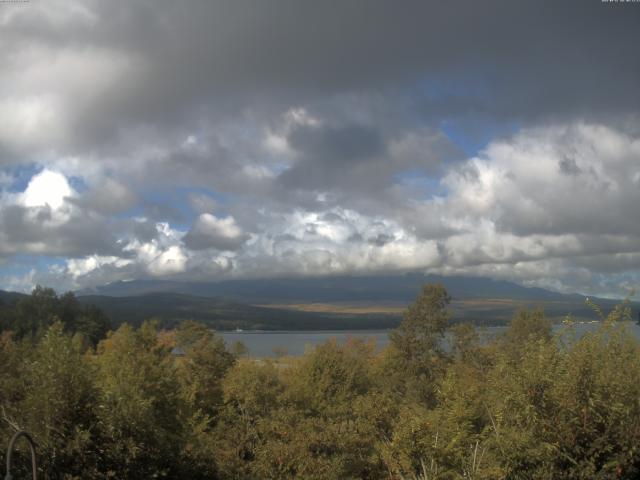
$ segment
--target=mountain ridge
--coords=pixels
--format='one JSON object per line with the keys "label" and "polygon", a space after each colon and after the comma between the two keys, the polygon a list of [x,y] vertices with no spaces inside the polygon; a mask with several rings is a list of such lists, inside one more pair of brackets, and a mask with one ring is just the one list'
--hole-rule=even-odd
{"label": "mountain ridge", "polygon": [[585,299],[585,296],[578,294],[565,294],[537,287],[525,287],[512,282],[481,277],[444,276],[436,275],[407,274],[403,275],[313,277],[237,280],[230,280],[215,282],[187,282],[152,280],[121,281],[89,289],[80,290],[75,293],[79,296],[96,294],[117,297],[122,297],[153,293],[178,293],[215,298],[227,298],[245,301],[250,303],[325,302],[374,301],[381,302],[412,302],[419,292],[421,286],[426,283],[442,283],[453,298],[505,298],[527,300],[550,300]]}
{"label": "mountain ridge", "polygon": [[[217,282],[185,282],[150,280],[136,280],[129,282],[120,282],[75,292],[80,303],[96,305],[117,325],[126,322],[136,325],[147,319],[156,318],[166,327],[171,327],[186,319],[198,320],[218,330],[250,329],[269,330],[312,330],[393,328],[399,323],[403,309],[414,301],[424,283],[443,283],[453,300],[451,306],[454,322],[470,322],[481,325],[505,325],[516,310],[523,308],[543,308],[548,317],[556,321],[570,314],[579,319],[596,319],[595,314],[585,301],[587,297],[579,294],[564,294],[534,287],[525,287],[512,282],[492,280],[480,277],[446,277],[434,275],[409,274],[397,275],[284,278],[265,280],[236,280]],[[26,294],[0,291],[0,301],[12,303]],[[593,297],[593,301],[607,311],[620,301]],[[632,305],[635,319],[640,305],[635,301]]]}

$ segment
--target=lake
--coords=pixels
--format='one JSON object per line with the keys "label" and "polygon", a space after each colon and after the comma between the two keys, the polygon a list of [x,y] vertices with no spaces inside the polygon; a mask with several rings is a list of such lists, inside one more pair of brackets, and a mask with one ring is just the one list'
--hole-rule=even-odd
{"label": "lake", "polygon": [[[343,330],[339,331],[254,331],[232,332],[217,332],[224,340],[229,347],[236,341],[241,341],[248,348],[250,357],[264,357],[275,356],[278,350],[289,355],[303,355],[305,351],[334,338],[340,343],[344,343],[349,338],[356,338],[366,340],[374,339],[378,348],[384,348],[389,342],[388,334],[390,330]],[[501,326],[499,327],[487,327],[477,328],[482,338],[487,340],[505,331],[507,327]],[[588,332],[596,330],[600,323],[574,324],[575,333],[578,338]],[[640,340],[640,326],[634,323],[626,323],[627,330]],[[563,324],[554,325],[555,332],[565,328]]]}

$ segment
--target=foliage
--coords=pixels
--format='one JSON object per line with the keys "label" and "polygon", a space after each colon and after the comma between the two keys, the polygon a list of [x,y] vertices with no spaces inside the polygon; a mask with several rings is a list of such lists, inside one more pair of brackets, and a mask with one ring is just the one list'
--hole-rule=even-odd
{"label": "foliage", "polygon": [[0,330],[12,331],[15,338],[33,337],[40,338],[47,329],[56,322],[60,322],[66,332],[81,334],[90,344],[95,346],[107,333],[111,327],[109,320],[97,307],[90,305],[82,305],[71,291],[60,296],[59,297],[53,289],[37,286],[30,295],[20,299],[13,305],[2,305],[0,309]]}
{"label": "foliage", "polygon": [[390,333],[391,346],[387,358],[388,365],[385,374],[390,379],[395,380],[393,387],[396,391],[424,403],[431,404],[435,401],[435,392],[434,388],[444,371],[445,356],[442,347],[442,341],[449,324],[451,314],[447,308],[451,300],[442,284],[426,284],[415,302],[409,307],[399,328]]}
{"label": "foliage", "polygon": [[[20,306],[21,315],[32,315],[24,329],[0,334],[0,440],[5,443],[16,428],[28,429],[37,440],[42,478],[91,480],[156,478],[229,479],[635,479],[640,473],[640,344],[626,329],[630,315],[624,304],[607,315],[596,309],[602,324],[592,333],[579,337],[571,324],[554,335],[542,311],[517,311],[510,328],[498,338],[486,340],[470,325],[449,326],[448,296],[442,286],[427,286],[406,314],[389,347],[381,350],[369,343],[353,340],[340,344],[331,340],[300,357],[250,358],[240,349],[230,352],[219,337],[199,323],[186,322],[173,331],[160,331],[152,321],[136,329],[125,324],[101,340],[95,350],[79,332],[73,298],[37,291],[36,299]],[[26,459],[21,450],[14,473],[26,476]],[[53,311],[57,320],[46,320]]]}

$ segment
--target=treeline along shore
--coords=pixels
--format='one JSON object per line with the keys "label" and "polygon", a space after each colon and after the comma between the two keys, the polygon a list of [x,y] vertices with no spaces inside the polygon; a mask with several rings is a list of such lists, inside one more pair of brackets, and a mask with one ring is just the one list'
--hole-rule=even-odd
{"label": "treeline along shore", "polygon": [[[205,325],[189,320],[170,330],[151,320],[135,327],[123,323],[115,331],[99,308],[80,304],[73,294],[58,296],[50,289],[37,288],[32,295],[0,305],[0,440],[4,446],[16,430],[30,431],[37,444],[39,475],[51,479],[319,479],[636,479],[640,474],[640,344],[624,327],[632,314],[624,303],[605,313],[593,305],[593,318],[601,323],[596,331],[573,338],[571,321],[555,336],[543,311],[517,310],[506,333],[482,343],[473,325],[452,322],[449,296],[442,285],[427,283],[390,336],[390,344],[380,351],[373,344],[353,339],[342,345],[330,340],[302,356],[257,361],[246,357],[241,347],[230,348]],[[28,478],[26,450],[15,457],[14,478]],[[443,351],[442,338],[451,337],[451,348]]]}

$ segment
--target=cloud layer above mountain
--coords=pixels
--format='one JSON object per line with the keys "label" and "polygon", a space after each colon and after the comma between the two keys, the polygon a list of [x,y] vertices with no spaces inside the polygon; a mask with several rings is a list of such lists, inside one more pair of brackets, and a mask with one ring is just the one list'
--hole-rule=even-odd
{"label": "cloud layer above mountain", "polygon": [[367,0],[336,3],[291,0],[207,2],[56,0],[48,2],[0,3],[0,288],[28,289],[38,282],[65,289],[136,278],[206,279],[410,271],[488,276],[570,291],[621,296],[640,283],[640,55],[640,4],[603,2],[402,2]]}

